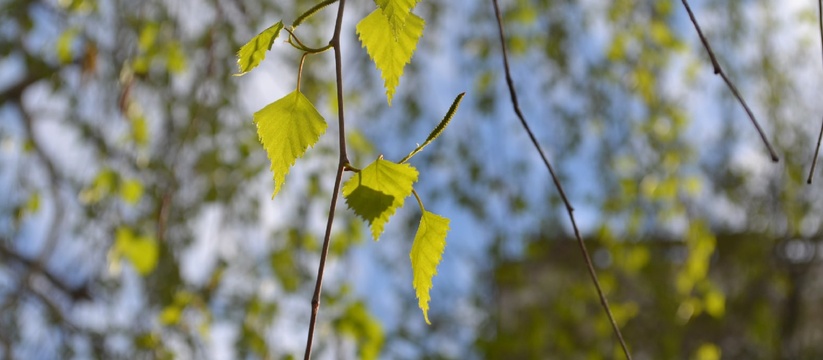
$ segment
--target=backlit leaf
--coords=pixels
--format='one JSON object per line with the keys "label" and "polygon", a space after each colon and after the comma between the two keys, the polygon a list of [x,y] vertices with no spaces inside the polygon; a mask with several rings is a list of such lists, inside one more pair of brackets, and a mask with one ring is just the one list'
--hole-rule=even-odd
{"label": "backlit leaf", "polygon": [[375,2],[380,8],[390,23],[395,33],[404,26],[407,18],[411,13],[411,11],[420,0],[375,0]]}
{"label": "backlit leaf", "polygon": [[404,26],[395,33],[389,18],[379,9],[373,12],[357,24],[356,29],[363,47],[366,47],[368,53],[379,70],[384,81],[389,105],[391,105],[391,101],[403,72],[405,65],[409,63],[415,50],[418,41],[422,35],[425,24],[423,19],[411,13],[407,16]]}
{"label": "backlit leaf", "polygon": [[60,35],[58,39],[56,48],[57,56],[61,64],[67,64],[73,60],[73,46],[79,34],[79,29],[72,28],[64,32]]}
{"label": "backlit leaf", "polygon": [[307,149],[315,144],[326,129],[327,125],[324,119],[307,98],[298,91],[294,91],[262,109],[254,114],[254,122],[257,126],[259,138],[264,147],[271,162],[271,169],[275,183],[275,187],[272,197],[274,197],[280,189],[290,168],[295,163],[296,159],[302,157]]}
{"label": "backlit leaf", "polygon": [[445,218],[433,213],[424,210],[412,247],[410,254],[413,276],[413,285],[416,291],[416,295],[418,299],[418,304],[423,313],[426,323],[430,324],[428,316],[430,294],[430,290],[432,286],[432,279],[437,272],[436,269],[442,258],[442,254],[446,245],[446,237],[449,230],[449,219]]}
{"label": "backlit leaf", "polygon": [[282,21],[278,21],[277,23],[266,29],[252,39],[247,43],[241,47],[237,54],[238,58],[237,62],[240,71],[235,76],[243,75],[259,65],[261,61],[265,58],[266,52],[271,49],[272,44],[279,34],[283,27]]}
{"label": "backlit leaf", "polygon": [[402,206],[406,197],[411,194],[413,184],[417,179],[418,173],[415,168],[407,164],[398,164],[380,158],[356,174],[343,185],[343,192],[347,205],[358,215],[370,223],[372,236],[374,240],[378,239],[390,217],[395,213],[396,209]]}
{"label": "backlit leaf", "polygon": [[134,179],[128,179],[123,182],[120,186],[120,195],[123,200],[127,203],[133,205],[137,203],[142,196],[144,191],[142,183],[138,180]]}
{"label": "backlit leaf", "polygon": [[154,238],[147,236],[135,236],[129,228],[118,228],[116,235],[114,253],[125,258],[126,258],[141,275],[147,275],[153,271],[156,267],[159,253],[158,244]]}

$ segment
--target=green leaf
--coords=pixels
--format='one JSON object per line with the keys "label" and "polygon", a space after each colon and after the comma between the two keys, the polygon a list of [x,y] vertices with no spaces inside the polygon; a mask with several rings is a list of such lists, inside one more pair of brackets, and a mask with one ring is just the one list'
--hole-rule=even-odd
{"label": "green leaf", "polygon": [[160,29],[158,23],[152,22],[143,27],[141,30],[138,41],[138,45],[141,51],[146,51],[150,49],[155,43]]}
{"label": "green leaf", "polygon": [[90,186],[89,186],[82,191],[79,196],[80,201],[85,204],[96,203],[109,195],[114,191],[118,181],[119,181],[119,175],[110,169],[107,168],[100,171],[95,178]]}
{"label": "green leaf", "polygon": [[260,140],[266,150],[271,163],[270,169],[273,173],[275,187],[272,198],[278,193],[290,168],[295,163],[296,159],[302,157],[308,148],[314,145],[325,132],[327,125],[324,119],[307,98],[298,91],[294,91],[262,109],[254,114],[254,122],[257,126],[258,134]]}
{"label": "green leaf", "polygon": [[127,203],[131,205],[135,204],[139,201],[143,194],[144,189],[142,184],[139,180],[133,179],[128,179],[121,184],[120,189],[120,195],[123,200]]}
{"label": "green leaf", "polygon": [[35,192],[31,193],[27,201],[26,202],[25,208],[28,213],[34,213],[38,212],[40,208],[41,200],[40,193],[38,192]]}
{"label": "green leaf", "polygon": [[71,28],[60,35],[57,41],[56,50],[58,58],[61,64],[65,64],[70,63],[73,59],[73,55],[72,48],[76,40],[80,33],[78,29],[74,28]]}
{"label": "green leaf", "polygon": [[278,36],[283,27],[282,21],[278,21],[277,23],[266,29],[252,39],[247,43],[241,47],[237,54],[238,58],[237,62],[240,72],[234,76],[241,76],[258,66],[265,57],[267,51],[270,50],[274,41]]}
{"label": "green leaf", "polygon": [[378,239],[390,217],[395,213],[396,209],[402,206],[406,197],[411,194],[413,184],[417,179],[418,173],[415,168],[407,164],[396,164],[381,157],[361,171],[357,173],[343,185],[343,192],[347,205],[358,215],[370,223],[372,236],[374,240]]}
{"label": "green leaf", "polygon": [[420,0],[375,0],[375,3],[379,6],[391,25],[395,34],[405,25],[406,20],[411,13],[411,11]]}
{"label": "green leaf", "polygon": [[154,238],[147,236],[136,237],[129,228],[118,228],[116,235],[114,250],[115,254],[124,257],[129,260],[137,271],[142,275],[146,275],[152,272],[156,267],[159,253],[158,244]]}
{"label": "green leaf", "polygon": [[445,218],[433,213],[424,210],[412,247],[410,254],[413,276],[413,285],[416,291],[416,295],[418,299],[418,304],[423,313],[426,323],[430,324],[428,317],[430,295],[429,293],[432,286],[432,279],[436,273],[436,268],[442,258],[442,254],[446,245],[446,237],[449,230],[449,219]]}
{"label": "green leaf", "polygon": [[425,23],[423,19],[411,13],[407,16],[404,26],[395,33],[389,18],[379,9],[373,12],[357,24],[356,29],[363,47],[366,47],[369,55],[375,63],[376,67],[381,71],[381,76],[384,80],[388,102],[391,106],[391,101],[403,72],[405,65],[409,63],[415,50],[418,41],[422,35]]}

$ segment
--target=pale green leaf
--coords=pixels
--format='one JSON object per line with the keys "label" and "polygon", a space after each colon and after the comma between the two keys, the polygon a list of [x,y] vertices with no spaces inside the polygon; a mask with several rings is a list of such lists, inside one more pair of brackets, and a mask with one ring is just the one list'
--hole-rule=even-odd
{"label": "pale green leaf", "polygon": [[154,238],[147,236],[138,237],[134,235],[130,229],[126,228],[119,228],[116,233],[115,246],[115,253],[127,259],[141,275],[146,275],[152,272],[156,268],[159,253],[158,244]]}
{"label": "pale green leaf", "polygon": [[139,201],[143,194],[144,189],[142,184],[139,180],[133,179],[128,179],[123,182],[120,186],[120,195],[123,200],[127,203],[133,205]]}
{"label": "pale green leaf", "polygon": [[146,119],[142,115],[138,115],[131,120],[132,131],[131,136],[135,143],[139,146],[144,146],[148,144],[149,138],[149,132]]}
{"label": "pale green leaf", "polygon": [[307,98],[298,91],[294,91],[262,109],[254,114],[254,122],[257,126],[258,134],[260,140],[266,150],[271,163],[275,187],[272,197],[274,197],[280,189],[290,168],[295,163],[296,159],[302,157],[307,149],[315,144],[326,129],[327,125],[324,119]]}
{"label": "pale green leaf", "polygon": [[72,49],[76,39],[80,33],[78,29],[72,28],[62,33],[57,40],[57,44],[56,48],[57,52],[57,56],[61,64],[67,64],[73,60],[73,54]]}
{"label": "pale green leaf", "polygon": [[697,360],[717,360],[721,359],[722,352],[720,348],[716,345],[711,343],[703,343],[697,350],[692,358],[692,359]]}
{"label": "pale green leaf", "polygon": [[426,323],[430,324],[428,316],[430,294],[430,290],[432,286],[432,279],[437,272],[436,269],[442,258],[442,254],[446,245],[446,237],[449,230],[449,219],[445,218],[433,213],[424,210],[412,247],[410,254],[413,276],[413,285],[416,291],[416,295],[418,299],[418,304],[423,313]]}
{"label": "pale green leaf", "polygon": [[266,29],[252,39],[247,43],[241,47],[237,54],[238,58],[237,62],[240,71],[235,76],[243,75],[259,65],[261,61],[265,58],[266,52],[271,49],[272,44],[278,36],[283,27],[282,21],[278,21],[277,23]]}
{"label": "pale green leaf", "polygon": [[407,164],[398,164],[380,158],[356,174],[343,185],[343,194],[347,204],[356,214],[369,222],[373,239],[377,240],[382,232],[385,225],[398,208],[402,206],[406,197],[411,194],[413,184],[417,179],[418,173],[415,168]]}
{"label": "pale green leaf", "polygon": [[387,18],[395,33],[405,25],[406,20],[411,13],[411,11],[420,0],[375,0],[375,3],[379,6],[383,13]]}
{"label": "pale green leaf", "polygon": [[179,307],[174,305],[166,306],[162,311],[159,316],[160,323],[164,325],[175,325],[179,323],[181,318],[183,309]]}
{"label": "pale green leaf", "polygon": [[86,204],[95,203],[100,201],[109,195],[114,191],[119,178],[118,174],[107,168],[100,171],[93,181],[91,185],[84,189],[79,196],[80,201]]}
{"label": "pale green leaf", "polygon": [[404,26],[394,34],[392,26],[387,16],[379,9],[373,12],[357,24],[356,29],[363,47],[366,47],[368,53],[379,70],[384,81],[389,105],[401,78],[405,65],[409,63],[415,50],[418,41],[422,35],[425,24],[423,19],[413,14],[408,15]]}
{"label": "pale green leaf", "polygon": [[149,23],[142,28],[139,36],[138,43],[140,50],[145,51],[149,50],[155,43],[160,29],[159,24],[155,23]]}
{"label": "pale green leaf", "polygon": [[25,208],[28,213],[35,213],[39,211],[41,202],[41,197],[39,192],[34,192],[32,193],[31,193],[27,201],[26,202]]}

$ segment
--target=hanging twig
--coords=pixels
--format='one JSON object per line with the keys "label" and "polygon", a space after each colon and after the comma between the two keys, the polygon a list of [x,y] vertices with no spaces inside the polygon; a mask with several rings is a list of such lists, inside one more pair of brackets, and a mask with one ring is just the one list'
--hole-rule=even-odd
{"label": "hanging twig", "polygon": [[778,162],[779,159],[751,110],[735,86],[727,76],[719,64],[692,11],[687,0],[682,0],[682,1],[705,49],[706,49],[712,62],[714,74],[720,75],[731,91],[741,104],[748,115],[752,123],[755,127],[769,152],[773,162]]}
{"label": "hanging twig", "polygon": [[346,150],[345,132],[343,87],[342,80],[342,59],[340,45],[340,36],[345,3],[345,0],[340,0],[339,3],[334,32],[329,44],[334,49],[336,77],[337,99],[339,134],[339,161],[336,173],[335,184],[332,193],[327,223],[317,275],[315,288],[311,304],[312,310],[308,333],[304,359],[307,360],[311,358],[311,351],[314,333],[317,317],[319,311],[322,283],[325,265],[329,247],[331,232],[338,195],[344,170],[349,162]]}
{"label": "hanging twig", "polygon": [[818,139],[817,144],[812,162],[809,174],[807,181],[807,184],[812,184],[813,176],[815,170],[820,148],[821,142],[822,139],[823,141],[823,119],[821,122],[821,128]]}
{"label": "hanging twig", "polygon": [[589,274],[596,289],[601,303],[608,317],[617,338],[627,359],[631,360],[632,358],[630,353],[612,313],[607,299],[604,294],[584,241],[577,226],[573,211],[574,211],[552,166],[528,124],[519,106],[516,92],[512,78],[508,61],[507,51],[502,20],[497,0],[492,0],[497,21],[500,39],[507,85],[509,90],[512,105],[517,116],[524,129],[529,136],[536,150],[539,154],[550,174],[553,182],[564,203],[577,241],[585,261]]}
{"label": "hanging twig", "polygon": [[[812,184],[813,175],[815,170],[820,148],[821,142],[823,139],[823,119],[821,122],[821,130],[818,139],[808,178],[807,180],[807,184]],[[821,43],[821,50],[823,53],[823,0],[818,0],[818,13],[819,27]],[[823,56],[821,59],[823,60]]]}

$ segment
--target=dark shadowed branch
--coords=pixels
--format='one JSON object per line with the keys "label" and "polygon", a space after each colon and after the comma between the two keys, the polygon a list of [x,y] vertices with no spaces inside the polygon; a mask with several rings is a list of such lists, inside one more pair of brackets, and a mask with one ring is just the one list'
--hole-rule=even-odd
{"label": "dark shadowed branch", "polygon": [[[15,262],[23,266],[29,272],[38,273],[48,280],[54,287],[68,296],[73,300],[92,300],[91,292],[87,284],[79,286],[71,286],[65,282],[56,275],[37,262],[11,250],[5,247],[0,245],[0,258],[2,258],[4,263]],[[0,243],[5,243],[8,241],[0,241]]]}
{"label": "dark shadowed branch", "polygon": [[529,136],[534,147],[539,154],[550,174],[553,182],[565,205],[577,241],[585,261],[589,274],[596,289],[601,303],[608,317],[617,338],[627,359],[632,358],[618,325],[615,320],[601,286],[584,241],[577,226],[575,218],[573,214],[574,210],[564,191],[562,186],[551,164],[529,126],[519,106],[517,95],[509,66],[503,24],[497,0],[492,0],[494,8],[498,26],[507,85],[510,93],[511,101],[514,110],[524,129]]}

